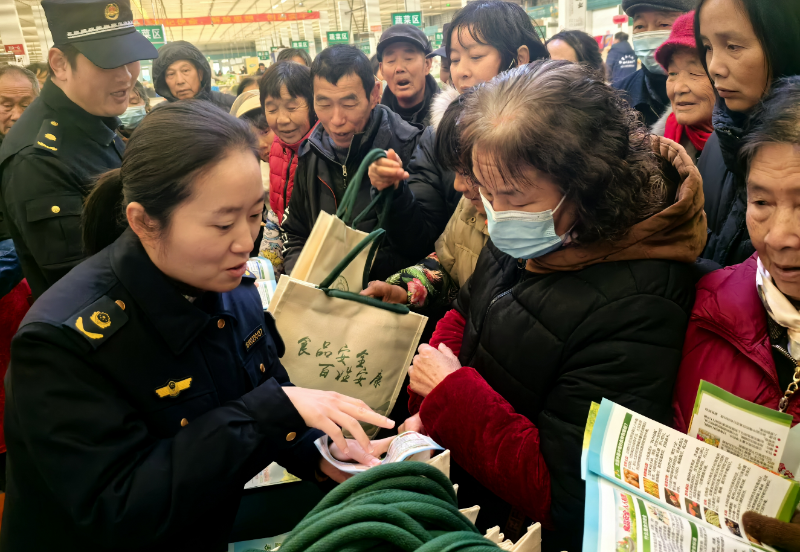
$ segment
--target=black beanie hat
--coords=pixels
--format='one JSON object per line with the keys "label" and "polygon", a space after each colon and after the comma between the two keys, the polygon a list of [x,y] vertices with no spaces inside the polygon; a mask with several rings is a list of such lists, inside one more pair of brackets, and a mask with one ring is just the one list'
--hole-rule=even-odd
{"label": "black beanie hat", "polygon": [[628,16],[633,17],[637,12],[645,9],[649,10],[664,11],[688,12],[694,9],[696,2],[695,0],[623,0],[622,4],[622,8]]}

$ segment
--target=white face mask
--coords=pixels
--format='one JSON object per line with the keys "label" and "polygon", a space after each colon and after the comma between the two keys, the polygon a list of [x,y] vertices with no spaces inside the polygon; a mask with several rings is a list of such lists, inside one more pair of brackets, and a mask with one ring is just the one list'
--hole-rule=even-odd
{"label": "white face mask", "polygon": [[633,35],[633,46],[635,53],[644,66],[652,73],[663,75],[667,74],[663,67],[656,61],[655,56],[656,51],[669,37],[672,31],[668,30],[662,31],[650,31]]}

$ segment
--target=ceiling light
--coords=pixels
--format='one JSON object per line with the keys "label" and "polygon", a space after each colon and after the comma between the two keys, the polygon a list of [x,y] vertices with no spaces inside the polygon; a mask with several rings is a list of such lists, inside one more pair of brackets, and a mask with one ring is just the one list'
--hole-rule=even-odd
{"label": "ceiling light", "polygon": [[280,5],[278,4],[275,5],[274,6],[273,4],[272,9],[275,9]]}

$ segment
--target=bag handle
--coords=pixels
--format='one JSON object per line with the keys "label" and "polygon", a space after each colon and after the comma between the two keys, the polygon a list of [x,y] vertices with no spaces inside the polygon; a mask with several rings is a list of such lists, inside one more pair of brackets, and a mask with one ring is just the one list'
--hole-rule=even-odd
{"label": "bag handle", "polygon": [[382,229],[377,229],[361,240],[334,268],[331,272],[317,287],[330,297],[334,297],[353,301],[390,311],[399,314],[407,314],[411,311],[405,305],[386,303],[377,299],[360,295],[356,293],[333,289],[329,288],[341,274],[366,247],[371,244],[371,247],[365,267],[365,279],[367,278],[374,256],[377,251],[380,240],[386,232]]}
{"label": "bag handle", "polygon": [[[385,150],[376,148],[367,153],[350,183],[342,198],[341,204],[336,212],[336,216],[342,220],[347,226],[354,227],[353,219],[355,215],[354,211],[359,189],[366,174],[371,164],[381,158],[387,157]],[[380,198],[385,196],[386,189],[375,197],[368,206],[357,218],[359,222],[371,208],[374,207]]]}

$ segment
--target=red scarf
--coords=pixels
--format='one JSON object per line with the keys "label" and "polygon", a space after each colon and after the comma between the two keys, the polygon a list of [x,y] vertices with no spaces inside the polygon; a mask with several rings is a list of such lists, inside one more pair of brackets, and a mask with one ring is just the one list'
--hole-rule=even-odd
{"label": "red scarf", "polygon": [[677,122],[674,113],[670,113],[666,121],[665,132],[665,137],[674,141],[680,144],[684,132],[698,152],[702,152],[706,143],[712,132],[711,130],[707,130],[697,127],[682,125]]}

